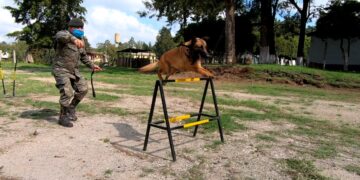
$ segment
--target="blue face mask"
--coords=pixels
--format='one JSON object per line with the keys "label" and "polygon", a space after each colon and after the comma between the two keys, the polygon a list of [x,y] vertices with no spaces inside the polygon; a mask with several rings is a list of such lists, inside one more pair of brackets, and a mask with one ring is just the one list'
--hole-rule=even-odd
{"label": "blue face mask", "polygon": [[76,37],[80,39],[83,38],[84,34],[84,31],[79,29],[74,29],[72,32],[72,34]]}

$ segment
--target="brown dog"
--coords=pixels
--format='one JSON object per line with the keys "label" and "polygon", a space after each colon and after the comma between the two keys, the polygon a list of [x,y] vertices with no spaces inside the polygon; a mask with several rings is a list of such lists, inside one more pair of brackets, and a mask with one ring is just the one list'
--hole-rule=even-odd
{"label": "brown dog", "polygon": [[194,37],[189,41],[182,44],[178,47],[170,50],[166,52],[161,56],[159,61],[145,66],[139,69],[140,72],[150,72],[156,70],[158,67],[158,71],[157,73],[160,80],[163,80],[162,75],[164,74],[166,75],[165,80],[166,80],[172,75],[178,72],[193,71],[201,74],[207,77],[213,77],[214,75],[210,72],[201,66],[201,62],[202,58],[208,57],[209,55],[206,42],[204,39]]}

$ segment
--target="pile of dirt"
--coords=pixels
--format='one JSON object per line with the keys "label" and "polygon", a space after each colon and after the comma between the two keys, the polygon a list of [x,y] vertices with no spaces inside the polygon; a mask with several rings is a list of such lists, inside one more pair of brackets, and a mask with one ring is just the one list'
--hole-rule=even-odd
{"label": "pile of dirt", "polygon": [[356,88],[354,89],[360,88],[360,84],[353,84],[337,82],[338,83],[329,82],[323,77],[319,75],[315,74],[294,72],[283,71],[261,70],[257,70],[251,67],[240,67],[236,66],[234,67],[228,66],[219,67],[209,68],[215,75],[216,79],[230,81],[249,81],[247,80],[256,81],[261,81],[268,82],[276,84],[287,84],[291,85],[302,86],[306,85],[321,88]]}
{"label": "pile of dirt", "polygon": [[238,68],[240,67],[217,67],[215,68],[209,68],[209,69],[216,77],[216,79],[227,80],[243,80],[252,79],[252,75],[254,74],[255,70],[255,69],[248,67]]}

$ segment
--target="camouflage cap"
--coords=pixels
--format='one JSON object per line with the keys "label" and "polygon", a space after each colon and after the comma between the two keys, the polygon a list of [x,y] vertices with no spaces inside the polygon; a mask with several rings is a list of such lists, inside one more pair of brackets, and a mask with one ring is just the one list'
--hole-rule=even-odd
{"label": "camouflage cap", "polygon": [[84,26],[84,22],[79,18],[74,18],[70,20],[68,24],[69,27],[83,27]]}

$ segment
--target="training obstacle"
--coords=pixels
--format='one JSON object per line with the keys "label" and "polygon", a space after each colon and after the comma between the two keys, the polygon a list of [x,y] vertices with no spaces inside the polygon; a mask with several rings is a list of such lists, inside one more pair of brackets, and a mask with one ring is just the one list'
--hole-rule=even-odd
{"label": "training obstacle", "polygon": [[[160,128],[158,129],[166,130],[168,135],[172,157],[174,162],[176,160],[176,156],[173,142],[172,137],[172,130],[178,129],[185,128],[195,127],[193,134],[194,138],[195,137],[199,126],[216,120],[218,125],[221,141],[224,142],[223,132],[221,125],[221,119],[218,108],[214,85],[212,78],[184,78],[186,79],[164,80],[157,80],[155,84],[151,106],[148,121],[146,133],[143,150],[146,151],[151,127]],[[169,117],[166,104],[163,86],[163,83],[180,82],[198,82],[200,81],[205,81],[205,86],[200,106],[199,112],[192,114],[188,114],[175,117]],[[202,113],[209,85],[210,84],[213,100],[215,111],[215,115],[211,115]],[[164,120],[152,121],[158,90],[160,93],[164,116]],[[171,128],[170,123],[182,121],[192,118],[193,117],[197,117],[197,121],[189,123],[172,127]],[[206,117],[206,119],[201,119],[202,116]],[[165,123],[165,126],[161,125],[161,124]]]}

